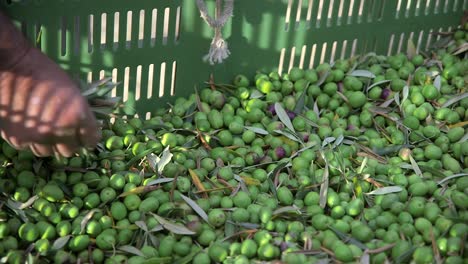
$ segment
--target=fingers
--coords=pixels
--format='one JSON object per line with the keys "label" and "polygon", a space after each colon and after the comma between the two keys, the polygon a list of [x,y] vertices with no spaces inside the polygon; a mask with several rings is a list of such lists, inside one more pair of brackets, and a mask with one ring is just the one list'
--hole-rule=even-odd
{"label": "fingers", "polygon": [[35,156],[40,157],[48,157],[52,155],[54,151],[53,150],[52,146],[48,145],[38,144],[31,144],[29,148],[33,153]]}
{"label": "fingers", "polygon": [[96,120],[94,116],[89,108],[86,108],[87,110],[84,115],[80,116],[82,117],[81,121],[81,125],[77,131],[77,137],[80,145],[84,147],[95,147],[101,138],[101,134]]}
{"label": "fingers", "polygon": [[56,155],[59,155],[65,157],[70,157],[74,155],[78,150],[79,149],[79,145],[74,143],[69,142],[66,144],[56,144],[54,147],[54,151]]}

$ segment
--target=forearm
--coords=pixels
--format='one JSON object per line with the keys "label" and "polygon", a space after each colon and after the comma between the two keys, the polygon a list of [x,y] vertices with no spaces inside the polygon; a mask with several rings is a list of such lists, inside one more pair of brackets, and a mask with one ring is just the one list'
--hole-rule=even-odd
{"label": "forearm", "polygon": [[28,51],[31,45],[28,45],[28,41],[22,33],[22,32],[18,30],[11,20],[5,13],[0,10],[0,70],[4,70],[11,69]]}

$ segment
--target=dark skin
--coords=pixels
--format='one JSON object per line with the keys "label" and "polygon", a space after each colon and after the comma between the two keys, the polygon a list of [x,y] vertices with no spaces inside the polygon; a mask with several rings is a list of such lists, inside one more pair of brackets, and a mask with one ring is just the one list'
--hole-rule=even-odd
{"label": "dark skin", "polygon": [[0,11],[0,134],[9,144],[18,149],[29,149],[38,157],[58,156],[71,157],[82,147],[94,147],[100,139],[100,134],[97,122],[86,99],[81,95],[78,85],[60,67],[27,41],[20,31],[15,28],[8,17]]}

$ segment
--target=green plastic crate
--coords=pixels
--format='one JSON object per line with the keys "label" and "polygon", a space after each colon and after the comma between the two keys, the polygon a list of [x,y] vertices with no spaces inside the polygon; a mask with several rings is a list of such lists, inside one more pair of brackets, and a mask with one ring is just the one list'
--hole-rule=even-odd
{"label": "green plastic crate", "polygon": [[[353,55],[374,51],[380,54],[392,54],[405,50],[407,41],[411,38],[419,49],[424,49],[437,38],[429,32],[449,29],[459,24],[462,15],[468,4],[467,0],[245,0],[234,1],[234,16],[226,25],[223,32],[228,42],[231,55],[223,64],[212,66],[202,60],[209,48],[213,32],[201,18],[194,0],[111,0],[24,0],[18,3],[13,0],[0,0],[0,6],[11,15],[31,41],[36,43],[39,48],[75,77],[94,81],[106,76],[113,76],[114,80],[122,82],[113,93],[134,103],[140,117],[149,117],[156,106],[172,101],[174,97],[187,95],[193,92],[195,87],[203,87],[212,73],[216,82],[227,83],[238,73],[251,74],[258,69],[283,72],[294,66],[305,68],[313,67],[324,61],[328,62]],[[214,13],[215,0],[206,0],[210,13]]]}

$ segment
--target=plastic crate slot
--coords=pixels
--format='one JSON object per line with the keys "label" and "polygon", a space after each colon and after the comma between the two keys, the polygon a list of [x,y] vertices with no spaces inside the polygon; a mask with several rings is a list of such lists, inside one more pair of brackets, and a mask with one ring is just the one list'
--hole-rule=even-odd
{"label": "plastic crate slot", "polygon": [[179,5],[176,10],[176,16],[175,29],[175,33],[174,42],[177,43],[178,43],[180,36],[180,32],[181,8]]}
{"label": "plastic crate slot", "polygon": [[362,23],[363,17],[364,10],[364,6],[365,0],[360,0],[358,12],[357,17],[358,24]]}
{"label": "plastic crate slot", "polygon": [[431,28],[427,34],[427,38],[426,42],[425,49],[428,50],[430,45],[431,45],[433,36],[433,28],[432,30]]}
{"label": "plastic crate slot", "polygon": [[448,13],[449,7],[449,3],[452,1],[450,0],[445,0],[445,2],[443,10],[444,13]]}
{"label": "plastic crate slot", "polygon": [[336,24],[339,26],[342,24],[342,20],[344,8],[344,2],[345,2],[344,0],[340,0],[339,7],[338,6],[337,22]]}
{"label": "plastic crate slot", "polygon": [[303,45],[301,51],[299,65],[298,67],[302,69],[303,69],[306,54],[307,50],[307,46],[305,45]]}
{"label": "plastic crate slot", "polygon": [[107,40],[107,13],[102,13],[101,15],[100,32],[100,46],[101,50],[105,49],[106,48]]}
{"label": "plastic crate slot", "polygon": [[346,58],[347,46],[348,41],[346,40],[345,39],[342,43],[342,47],[341,52],[340,59],[342,59],[342,60]]}
{"label": "plastic crate slot", "polygon": [[[111,75],[111,79],[113,83],[117,83],[118,81],[118,70],[119,69],[115,68],[113,70],[112,68]],[[112,97],[116,97],[117,93],[117,87],[114,87],[111,91],[111,95]]]}
{"label": "plastic crate slot", "polygon": [[334,62],[335,61],[337,46],[337,41],[335,41],[332,43],[330,57],[330,62]]}
{"label": "plastic crate slot", "polygon": [[93,52],[94,40],[94,15],[90,14],[88,18],[89,23],[88,30],[88,53],[92,53]]}
{"label": "plastic crate slot", "polygon": [[138,65],[136,69],[135,89],[135,96],[134,94],[135,100],[139,100],[141,96],[141,89],[142,71],[142,65]]}
{"label": "plastic crate slot", "polygon": [[148,82],[147,95],[147,99],[148,99],[152,98],[153,90],[154,72],[154,64],[150,64],[148,67]]}
{"label": "plastic crate slot", "polygon": [[[461,0],[454,0],[454,3],[452,7],[452,12],[456,12],[457,11],[459,7],[458,6]],[[461,6],[460,8],[462,8]]]}
{"label": "plastic crate slot", "polygon": [[177,70],[177,62],[175,61],[174,60],[172,64],[171,79],[171,87],[170,95],[173,96],[175,95],[176,84]]}
{"label": "plastic crate slot", "polygon": [[294,65],[295,55],[296,47],[292,47],[291,49],[290,58],[289,64],[287,72],[291,71],[290,70]]}
{"label": "plastic crate slot", "polygon": [[151,112],[146,112],[145,119],[148,120],[151,118]]}
{"label": "plastic crate slot", "polygon": [[130,49],[131,47],[132,36],[132,32],[133,12],[132,11],[128,11],[127,13],[126,30],[126,49]]}
{"label": "plastic crate slot", "polygon": [[93,82],[92,75],[93,77],[93,73],[92,72],[88,72],[87,75],[87,77],[86,78],[88,83],[92,83]]}
{"label": "plastic crate slot", "polygon": [[325,57],[327,49],[327,44],[326,42],[322,44],[322,48],[321,50],[319,64],[321,64],[325,62]]}
{"label": "plastic crate slot", "polygon": [[386,3],[387,0],[381,0],[383,1],[379,1],[380,5],[380,7],[378,11],[378,15],[377,20],[380,21],[383,19],[385,13],[385,9]]}
{"label": "plastic crate slot", "polygon": [[66,19],[64,16],[61,16],[60,19],[60,56],[65,56],[66,52],[66,48],[67,42],[66,36],[67,32]]}
{"label": "plastic crate slot", "polygon": [[298,0],[298,3],[296,12],[295,29],[295,30],[299,30],[298,29],[300,25],[301,16],[302,8],[302,4],[303,0]]}
{"label": "plastic crate slot", "polygon": [[125,102],[128,100],[129,96],[129,87],[130,71],[130,67],[127,66],[126,68],[125,66],[124,73],[123,90],[122,101]]}
{"label": "plastic crate slot", "polygon": [[352,22],[353,12],[354,10],[355,0],[350,0],[350,3],[348,11],[348,15],[347,24],[351,24]]}
{"label": "plastic crate slot", "polygon": [[402,4],[402,0],[398,0],[396,8],[395,17],[397,19],[401,18],[400,17],[400,15]]}
{"label": "plastic crate slot", "polygon": [[398,53],[402,52],[403,44],[404,42],[405,44],[405,33],[401,33],[400,36],[398,44],[397,53]]}
{"label": "plastic crate slot", "polygon": [[162,41],[163,45],[167,45],[169,32],[169,26],[170,12],[170,8],[165,8],[164,13],[164,22],[163,33],[163,37]]}
{"label": "plastic crate slot", "polygon": [[421,7],[421,0],[417,0],[416,2],[415,15],[415,16],[419,16],[420,15]]}
{"label": "plastic crate slot", "polygon": [[162,62],[160,66],[161,66],[160,70],[159,89],[159,96],[160,98],[164,96],[165,83],[166,71],[166,62]]}
{"label": "plastic crate slot", "polygon": [[312,9],[313,5],[313,0],[308,0],[308,4],[306,16],[307,28],[308,29],[310,28],[311,22]]}
{"label": "plastic crate slot", "polygon": [[156,42],[157,30],[157,23],[158,11],[157,9],[153,9],[152,11],[151,26],[151,47],[155,47],[154,46]]}
{"label": "plastic crate slot", "polygon": [[368,9],[363,14],[367,16],[366,22],[371,22],[373,21],[373,17],[376,13],[376,5],[377,5],[375,0],[368,0],[368,1],[367,5],[363,6]]}
{"label": "plastic crate slot", "polygon": [[[323,0],[319,0],[319,4],[317,12],[316,25],[317,28],[320,28],[321,23],[322,19],[323,6],[324,6]],[[354,0],[350,0],[352,1]]]}
{"label": "plastic crate slot", "polygon": [[332,26],[332,20],[334,17],[333,18],[334,4],[335,0],[330,0],[329,3],[328,7],[327,22],[326,24],[327,26],[328,27]]}
{"label": "plastic crate slot", "polygon": [[424,31],[420,31],[418,35],[418,38],[416,46],[416,51],[418,54],[421,50],[421,47],[424,34]]}
{"label": "plastic crate slot", "polygon": [[138,48],[142,48],[143,47],[144,39],[144,30],[145,24],[144,26],[145,16],[145,10],[140,10],[139,15],[139,24],[138,41]]}
{"label": "plastic crate slot", "polygon": [[74,16],[73,21],[74,26],[73,27],[73,55],[77,56],[79,54],[80,46],[80,17],[78,16]]}
{"label": "plastic crate slot", "polygon": [[285,31],[288,31],[289,29],[290,22],[291,16],[291,12],[293,1],[294,0],[288,0],[288,4],[286,9],[285,22]]}
{"label": "plastic crate slot", "polygon": [[357,51],[358,39],[354,39],[352,45],[351,52],[350,56],[353,57],[355,56]]}
{"label": "plastic crate slot", "polygon": [[435,1],[434,14],[438,14],[440,13],[440,9],[441,5],[440,4],[440,0],[433,0]]}
{"label": "plastic crate slot", "polygon": [[34,30],[32,34],[33,39],[35,44],[38,49],[42,50],[42,26],[36,23],[33,26],[33,30]]}
{"label": "plastic crate slot", "polygon": [[314,44],[313,46],[312,44],[311,53],[309,65],[309,69],[312,69],[315,65],[315,57],[317,48],[317,44]]}
{"label": "plastic crate slot", "polygon": [[282,74],[283,70],[284,61],[285,57],[285,53],[286,49],[284,48],[283,47],[280,51],[280,55],[278,67],[278,74]]}
{"label": "plastic crate slot", "polygon": [[118,49],[119,45],[119,39],[120,21],[120,12],[114,12],[114,16],[113,31],[113,50],[115,51]]}

